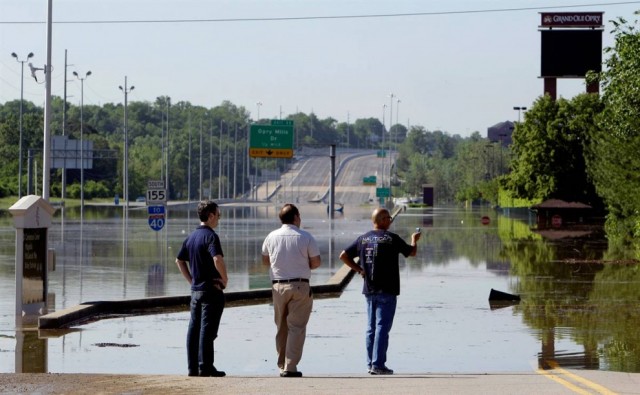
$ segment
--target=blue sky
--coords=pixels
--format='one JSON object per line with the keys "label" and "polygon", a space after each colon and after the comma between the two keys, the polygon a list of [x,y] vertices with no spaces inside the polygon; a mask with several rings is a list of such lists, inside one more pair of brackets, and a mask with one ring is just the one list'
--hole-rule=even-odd
{"label": "blue sky", "polygon": [[[259,101],[261,118],[313,111],[320,118],[332,117],[341,122],[370,117],[383,118],[389,125],[389,107],[393,105],[393,121],[466,136],[477,130],[485,136],[487,127],[506,120],[518,120],[514,106],[530,106],[542,93],[543,83],[540,77],[540,11],[603,11],[605,21],[604,46],[612,45],[610,20],[620,17],[633,21],[640,2],[552,0],[496,0],[492,1],[434,0],[294,0],[53,0],[52,94],[63,97],[65,49],[68,57],[67,93],[72,104],[80,103],[80,83],[71,73],[93,73],[84,83],[84,104],[121,103],[124,98],[118,86],[124,84],[125,75],[135,88],[129,95],[129,101],[154,101],[157,96],[169,95],[173,102],[185,101],[211,108],[226,100],[245,107],[255,116]],[[42,67],[46,60],[46,0],[0,0],[0,102],[20,98],[20,65],[10,54],[15,51],[22,60],[32,51],[34,66]],[[44,84],[36,84],[25,65],[24,98],[41,106],[44,101]],[[583,80],[558,80],[558,95],[569,98],[584,90]],[[141,21],[145,23],[85,23],[92,21]],[[365,17],[372,15],[417,14],[423,15]],[[301,18],[271,21],[267,18]]]}

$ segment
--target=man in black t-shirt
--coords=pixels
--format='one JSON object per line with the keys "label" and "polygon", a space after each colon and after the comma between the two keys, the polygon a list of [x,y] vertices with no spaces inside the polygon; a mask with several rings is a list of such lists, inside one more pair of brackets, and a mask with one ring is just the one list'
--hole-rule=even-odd
{"label": "man in black t-shirt", "polygon": [[[369,373],[374,375],[393,374],[393,370],[389,369],[386,364],[389,334],[394,319],[397,301],[397,297],[400,293],[399,254],[406,256],[415,256],[417,252],[417,242],[420,237],[420,233],[412,233],[410,246],[396,234],[388,231],[393,219],[386,208],[377,208],[372,215],[372,220],[374,229],[360,236],[339,255],[341,260],[364,278],[363,293],[366,297],[368,314],[368,323],[366,335],[367,360]],[[358,264],[353,260],[358,257]]]}
{"label": "man in black t-shirt", "polygon": [[176,258],[176,263],[183,276],[191,285],[190,319],[187,336],[188,366],[188,376],[205,376],[220,377],[225,376],[225,372],[217,370],[214,365],[214,340],[216,339],[225,302],[223,291],[228,281],[224,257],[219,237],[213,229],[219,224],[220,212],[217,204],[212,201],[203,201],[198,204],[197,212],[201,223],[196,229],[184,242]]}

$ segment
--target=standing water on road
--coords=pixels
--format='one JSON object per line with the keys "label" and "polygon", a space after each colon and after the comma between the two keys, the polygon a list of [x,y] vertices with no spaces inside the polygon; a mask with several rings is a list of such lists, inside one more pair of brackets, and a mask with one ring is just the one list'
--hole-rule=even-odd
{"label": "standing water on road", "polygon": [[[410,208],[400,212],[390,229],[406,239],[417,226],[424,229],[417,256],[401,260],[401,294],[390,340],[388,365],[398,373],[527,371],[556,364],[565,367],[640,373],[640,308],[640,277],[637,266],[631,262],[606,260],[606,242],[601,231],[543,232],[535,230],[531,218],[509,218],[487,209],[438,208],[431,210]],[[56,250],[56,268],[49,276],[49,311],[58,311],[88,301],[129,299],[159,296],[187,295],[190,289],[173,262],[183,240],[199,223],[193,210],[168,209],[167,223],[161,231],[150,230],[146,208],[130,210],[127,223],[123,224],[122,207],[88,206],[81,224],[77,211],[59,209],[49,233],[49,246]],[[0,212],[0,285],[3,291],[0,301],[0,372],[186,374],[185,338],[189,317],[188,311],[106,319],[62,331],[15,330],[15,233],[9,213]],[[361,280],[357,275],[338,298],[315,299],[300,369],[307,375],[365,373],[364,336],[366,313]],[[270,287],[268,268],[261,265],[260,246],[267,233],[280,225],[276,215],[280,206],[270,203],[245,206],[224,205],[218,229],[229,271],[229,292]],[[216,366],[230,374],[255,375],[276,374],[274,331],[271,305],[226,308],[216,344]],[[370,215],[374,205],[348,206],[331,221],[325,205],[300,204],[302,227],[315,235],[321,249],[322,267],[312,273],[312,285],[325,283],[342,265],[338,258],[342,248],[371,227]],[[487,301],[491,289],[521,295],[521,303],[496,305]],[[483,215],[490,218],[488,225],[481,222]]]}

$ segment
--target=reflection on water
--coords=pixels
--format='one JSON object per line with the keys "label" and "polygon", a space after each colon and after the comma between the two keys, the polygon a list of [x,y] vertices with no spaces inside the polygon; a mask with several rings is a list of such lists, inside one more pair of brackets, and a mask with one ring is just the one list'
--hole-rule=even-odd
{"label": "reflection on water", "polygon": [[[640,274],[636,264],[607,257],[605,237],[597,228],[574,231],[537,231],[528,215],[521,218],[500,216],[492,211],[451,209],[407,209],[394,221],[393,230],[406,238],[415,227],[424,228],[418,256],[404,261],[399,316],[407,314],[406,320],[397,319],[392,334],[393,346],[403,360],[421,366],[422,372],[448,369],[452,371],[523,370],[527,357],[543,368],[556,366],[640,373],[640,335],[637,328],[640,323]],[[86,206],[83,224],[76,210],[57,211],[50,233],[50,247],[56,248],[57,268],[49,277],[49,311],[65,309],[81,302],[188,294],[188,287],[174,264],[174,255],[189,232],[199,224],[191,211],[169,208],[165,228],[157,233],[149,228],[146,209],[131,209],[125,222],[121,207]],[[0,359],[0,372],[27,371],[89,371],[68,362],[79,347],[64,347],[68,342],[122,331],[121,323],[101,323],[61,335],[14,330],[15,287],[14,270],[15,231],[10,218],[0,214],[0,285],[5,291],[0,301],[0,351],[16,357]],[[229,273],[229,292],[270,287],[267,268],[261,264],[260,249],[264,236],[278,225],[276,205],[243,207],[223,206],[219,229]],[[323,265],[312,277],[312,284],[323,284],[342,266],[337,257],[343,247],[370,227],[370,207],[348,207],[329,222],[324,205],[302,205],[302,226],[318,238]],[[317,301],[314,312],[325,324],[353,314],[340,339],[353,328],[359,334],[362,316],[358,283],[339,301]],[[520,304],[493,308],[486,300],[492,288],[521,296]],[[163,317],[162,327],[179,340],[177,348],[181,349],[185,315]],[[318,326],[314,338],[333,341],[324,347],[341,349],[336,338]],[[240,308],[224,314],[239,316],[238,321],[246,321],[255,310]],[[354,369],[337,363],[316,368],[340,373]],[[441,332],[454,336],[460,352],[445,338],[437,342]],[[422,356],[414,337],[429,338]],[[130,342],[144,344],[145,340],[129,331]],[[485,355],[503,355],[504,362],[488,361]],[[483,214],[492,218],[488,225],[480,224]],[[104,361],[102,371],[118,372]],[[336,350],[343,362],[352,357]],[[149,373],[164,371],[155,364]],[[246,368],[243,361],[237,361],[239,371]],[[351,348],[355,340],[348,338],[346,348]],[[258,314],[267,314],[257,306]],[[231,321],[222,325],[240,325]]]}

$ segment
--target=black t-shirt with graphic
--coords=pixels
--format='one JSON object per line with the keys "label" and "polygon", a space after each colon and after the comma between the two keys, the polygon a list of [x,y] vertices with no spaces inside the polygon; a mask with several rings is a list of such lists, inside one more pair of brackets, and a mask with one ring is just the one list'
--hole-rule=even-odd
{"label": "black t-shirt with graphic", "polygon": [[365,270],[365,280],[363,286],[363,294],[387,293],[394,295],[400,295],[399,254],[408,257],[414,249],[396,234],[385,230],[372,230],[360,236],[350,245],[345,250],[346,254],[351,258],[359,257],[359,265]]}

